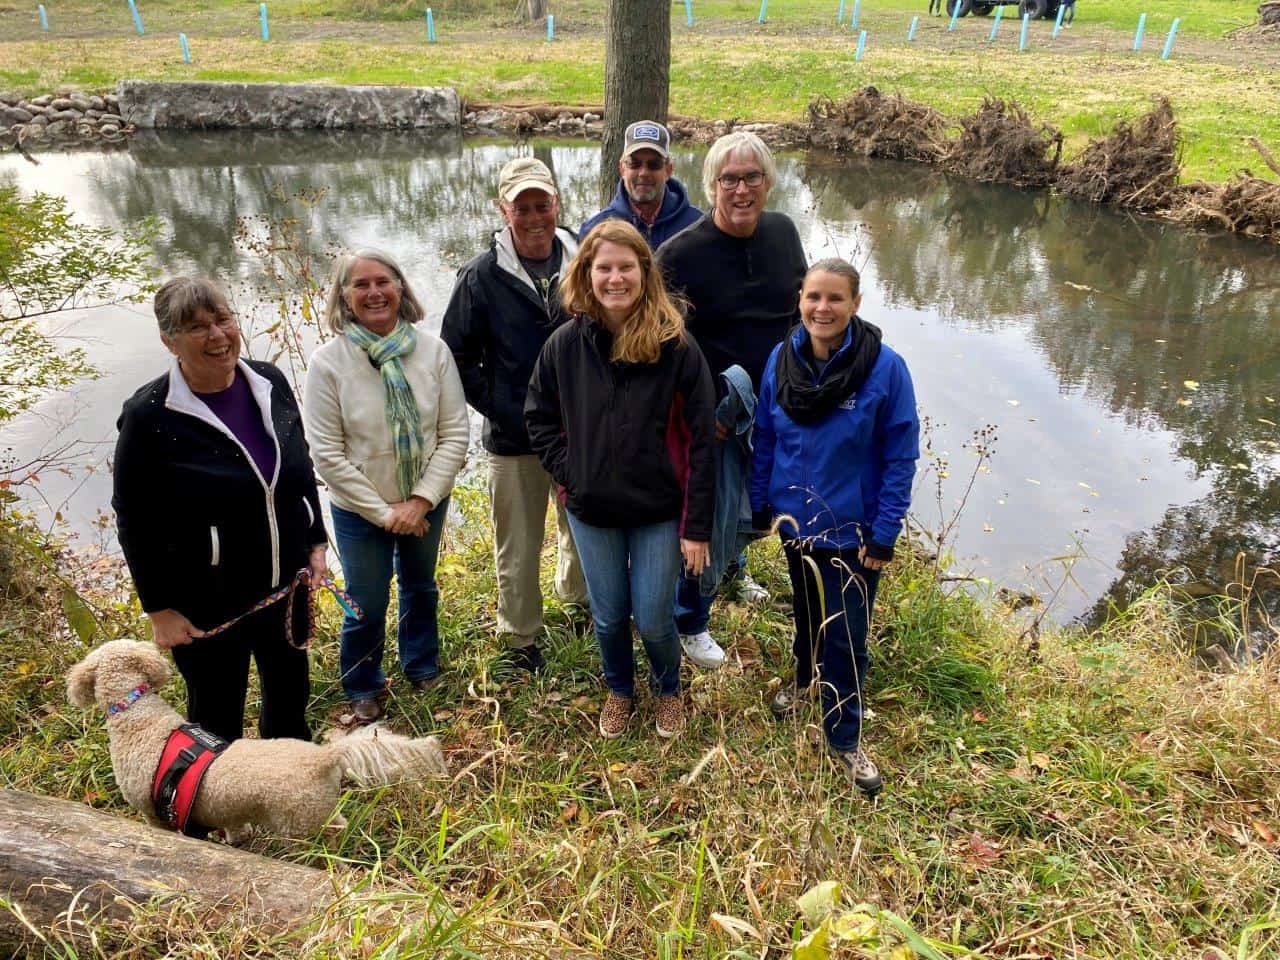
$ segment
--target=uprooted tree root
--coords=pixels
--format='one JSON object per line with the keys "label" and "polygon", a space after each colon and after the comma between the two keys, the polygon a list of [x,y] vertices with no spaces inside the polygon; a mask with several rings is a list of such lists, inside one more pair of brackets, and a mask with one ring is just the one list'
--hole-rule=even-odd
{"label": "uprooted tree root", "polygon": [[946,166],[955,173],[983,182],[1006,182],[1022,187],[1043,187],[1053,184],[1064,141],[1061,132],[1047,125],[1036,127],[1019,103],[986,97],[979,111],[961,120],[962,134],[952,144],[946,159]]}
{"label": "uprooted tree root", "polygon": [[[1280,183],[1259,178],[1246,169],[1227,182],[1219,184],[1199,182],[1181,188],[1179,201],[1170,215],[1179,222],[1198,225],[1216,226],[1280,244]],[[1280,177],[1280,166],[1267,149],[1256,137],[1251,142],[1267,166]]]}
{"label": "uprooted tree root", "polygon": [[1176,122],[1168,98],[1157,97],[1154,108],[1134,122],[1119,122],[1108,137],[1091,139],[1078,158],[1060,169],[1056,184],[1065,195],[1095,203],[1106,203],[1144,211],[1168,210],[1176,201],[1178,193],[1179,153],[1180,140]]}
{"label": "uprooted tree root", "polygon": [[884,96],[875,86],[866,86],[839,104],[824,96],[816,99],[808,106],[810,143],[814,146],[871,157],[939,164],[947,154],[950,142],[946,135],[947,122],[941,113],[929,106],[907,100],[899,94]]}

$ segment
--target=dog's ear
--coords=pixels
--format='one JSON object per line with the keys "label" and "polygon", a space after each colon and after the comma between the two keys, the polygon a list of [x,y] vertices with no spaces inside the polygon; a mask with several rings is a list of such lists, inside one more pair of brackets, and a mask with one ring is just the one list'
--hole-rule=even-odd
{"label": "dog's ear", "polygon": [[98,662],[96,649],[72,668],[67,677],[67,695],[70,702],[77,707],[86,708],[93,706]]}
{"label": "dog's ear", "polygon": [[152,688],[157,688],[165,683],[171,678],[172,672],[167,660],[154,645],[145,643],[137,643],[132,651],[131,662],[143,675]]}

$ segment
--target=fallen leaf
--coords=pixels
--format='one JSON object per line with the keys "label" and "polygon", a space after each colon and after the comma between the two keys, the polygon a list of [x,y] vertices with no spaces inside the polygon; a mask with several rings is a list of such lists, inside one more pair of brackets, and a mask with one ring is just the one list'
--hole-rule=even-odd
{"label": "fallen leaf", "polygon": [[989,717],[985,712],[979,709],[974,709],[972,712],[972,719],[977,723],[984,723],[988,721]]}
{"label": "fallen leaf", "polygon": [[1051,759],[1047,754],[1040,752],[1031,754],[1030,761],[1032,766],[1040,770],[1047,770],[1051,764]]}
{"label": "fallen leaf", "polygon": [[1026,482],[1030,483],[1034,485],[1041,485],[1041,482],[1038,480],[1030,478],[1026,478]]}
{"label": "fallen leaf", "polygon": [[1082,481],[1078,481],[1077,486],[1087,490],[1092,489],[1089,484]]}
{"label": "fallen leaf", "polygon": [[982,526],[983,531],[989,533],[994,532],[994,528],[991,524],[984,522]]}
{"label": "fallen leaf", "polygon": [[1001,854],[1000,846],[984,838],[975,830],[969,837],[965,854],[966,858],[978,865],[988,865],[998,860]]}
{"label": "fallen leaf", "polygon": [[579,815],[580,805],[575,801],[568,804],[562,811],[559,818],[561,823],[567,824],[574,820]]}
{"label": "fallen leaf", "polygon": [[1250,823],[1254,830],[1262,841],[1267,844],[1272,844],[1276,843],[1277,837],[1276,833],[1264,822],[1253,818]]}
{"label": "fallen leaf", "polygon": [[1011,399],[1006,402],[1012,407],[1016,407],[1020,405],[1020,401],[1013,399]]}
{"label": "fallen leaf", "polygon": [[1192,380],[1184,380],[1183,385],[1186,389],[1194,391],[1198,389],[1200,385],[1198,381]]}
{"label": "fallen leaf", "polygon": [[1178,405],[1183,406],[1191,406],[1191,401],[1186,398],[1180,398],[1177,402]]}

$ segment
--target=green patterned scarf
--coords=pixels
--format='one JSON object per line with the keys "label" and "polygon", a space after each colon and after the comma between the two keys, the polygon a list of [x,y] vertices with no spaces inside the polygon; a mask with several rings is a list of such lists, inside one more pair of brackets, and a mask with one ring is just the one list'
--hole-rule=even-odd
{"label": "green patterned scarf", "polygon": [[380,338],[357,322],[347,322],[343,331],[347,339],[366,353],[379,372],[386,392],[385,403],[386,420],[393,438],[399,492],[402,499],[408,499],[423,472],[423,442],[420,412],[400,359],[412,352],[417,344],[417,335],[412,326],[401,321],[392,332]]}

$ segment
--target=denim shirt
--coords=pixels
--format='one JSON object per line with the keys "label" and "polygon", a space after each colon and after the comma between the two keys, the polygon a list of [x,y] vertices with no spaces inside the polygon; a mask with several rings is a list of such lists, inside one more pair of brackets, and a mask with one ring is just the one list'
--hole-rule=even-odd
{"label": "denim shirt", "polygon": [[715,444],[716,494],[713,531],[710,550],[710,561],[700,577],[699,588],[703,596],[713,596],[725,572],[749,542],[763,536],[762,532],[752,530],[752,517],[747,484],[751,459],[751,430],[757,402],[750,377],[743,367],[734,364],[720,374],[728,390],[716,409],[716,421],[728,429],[729,437]]}

